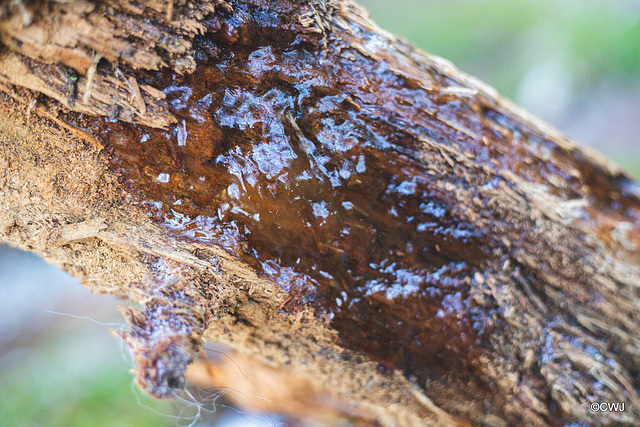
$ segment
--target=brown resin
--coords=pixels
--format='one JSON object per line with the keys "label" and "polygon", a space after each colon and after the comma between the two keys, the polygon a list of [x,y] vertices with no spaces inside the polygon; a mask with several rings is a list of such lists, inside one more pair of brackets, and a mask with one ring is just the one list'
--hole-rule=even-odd
{"label": "brown resin", "polygon": [[[604,347],[621,355],[617,361],[636,380],[623,391],[633,401],[640,383],[632,345],[616,344],[616,337],[581,323],[586,315],[602,318],[600,281],[583,246],[598,252],[588,233],[596,233],[611,251],[621,251],[635,263],[640,242],[640,186],[622,173],[611,173],[591,157],[534,126],[470,80],[455,79],[420,52],[356,19],[344,23],[336,10],[317,11],[306,2],[247,0],[201,18],[203,32],[191,41],[195,72],[181,74],[169,68],[146,70],[120,65],[132,88],[156,88],[154,100],[137,101],[137,111],[167,111],[154,128],[139,114],[94,117],[79,110],[60,112],[66,122],[90,134],[106,148],[111,168],[154,220],[178,240],[220,246],[290,293],[282,310],[290,314],[308,306],[339,334],[341,346],[377,360],[383,372],[398,369],[426,390],[439,381],[452,386],[433,393],[434,400],[455,415],[468,411],[448,398],[471,401],[517,424],[517,407],[541,405],[540,423],[558,424],[573,421],[551,390],[566,386],[562,381],[551,384],[549,378],[572,378],[600,391],[600,379],[557,354],[589,354],[605,361]],[[633,306],[623,305],[611,324],[625,331],[636,317]],[[565,220],[572,232],[561,248],[548,238]],[[497,385],[500,374],[486,369],[492,364],[520,374]],[[568,214],[545,211],[541,201],[551,199]],[[517,384],[527,391],[513,391],[512,408],[504,409],[504,396]],[[147,339],[154,322],[140,322],[138,335]],[[108,74],[111,65],[105,60],[96,63],[97,75]],[[579,339],[578,326],[587,328],[591,347]],[[182,372],[189,357],[183,356],[173,371]],[[532,345],[519,347],[512,336]],[[602,369],[617,370],[611,363]]]}
{"label": "brown resin", "polygon": [[[488,227],[479,229],[460,211],[455,195],[445,192],[446,184],[465,187],[498,185],[500,170],[508,170],[567,198],[592,197],[594,204],[626,203],[637,225],[637,194],[624,190],[625,179],[591,184],[597,173],[525,124],[484,106],[472,95],[467,103],[446,95],[461,84],[430,70],[430,88],[391,68],[383,56],[391,46],[375,34],[358,34],[369,42],[362,52],[349,46],[355,34],[344,31],[324,49],[317,38],[299,39],[299,31],[286,30],[287,14],[250,5],[237,5],[233,15],[208,21],[208,33],[194,42],[200,65],[191,76],[165,72],[139,74],[138,81],[163,90],[169,110],[179,122],[164,130],[101,118],[76,121],[106,145],[123,180],[150,208],[159,222],[181,237],[222,246],[282,285],[298,304],[312,304],[339,332],[345,346],[367,353],[390,368],[399,368],[422,382],[459,368],[474,369],[474,354],[487,345],[485,337],[491,333],[498,304],[479,307],[468,292],[476,273],[487,274],[508,259],[506,248]],[[468,182],[450,181],[445,165],[432,165],[422,159],[426,140],[459,151],[494,170],[474,169]],[[491,221],[491,208],[478,212]],[[584,217],[598,218],[585,210]],[[365,27],[352,31],[366,33]]]}
{"label": "brown resin", "polygon": [[[480,269],[494,246],[487,230],[477,230],[456,209],[456,199],[434,185],[435,178],[416,150],[415,129],[392,129],[390,111],[403,104],[401,97],[432,104],[423,89],[405,90],[405,82],[384,70],[372,77],[345,74],[343,67],[354,59],[338,57],[321,58],[314,43],[292,44],[295,33],[275,32],[237,8],[233,19],[224,22],[220,31],[195,44],[202,53],[212,43],[219,48],[214,58],[205,58],[193,75],[183,76],[167,73],[144,76],[138,80],[163,89],[178,124],[165,131],[97,118],[86,129],[107,145],[124,180],[147,202],[161,222],[182,237],[223,246],[279,283],[294,295],[296,304],[311,304],[337,328],[345,345],[367,353],[390,368],[399,368],[423,382],[454,367],[468,366],[486,331],[485,310],[474,306],[468,295],[468,278]],[[223,49],[228,33],[252,34],[242,41],[242,50],[233,45]],[[370,103],[366,100],[372,93],[389,94]]]}

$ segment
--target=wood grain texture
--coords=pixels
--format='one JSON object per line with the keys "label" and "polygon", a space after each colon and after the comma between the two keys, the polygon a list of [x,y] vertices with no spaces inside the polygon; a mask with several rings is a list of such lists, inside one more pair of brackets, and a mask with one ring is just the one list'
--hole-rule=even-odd
{"label": "wood grain texture", "polygon": [[[9,9],[0,25],[3,138],[0,160],[0,239],[36,251],[76,275],[95,290],[128,296],[143,307],[124,310],[132,329],[124,337],[136,355],[139,386],[158,397],[169,397],[182,388],[185,370],[205,338],[228,344],[238,352],[238,361],[248,356],[265,362],[266,377],[293,376],[291,392],[307,387],[316,396],[332,395],[320,411],[365,425],[421,425],[425,423],[491,425],[635,424],[640,416],[640,350],[638,305],[640,277],[640,185],[603,158],[575,144],[440,58],[428,55],[376,27],[361,8],[351,2],[242,0],[233,2],[78,2],[28,5],[29,20]],[[626,402],[625,413],[591,413],[589,402]],[[313,410],[294,400],[288,407],[302,419]],[[61,25],[69,29],[61,40],[50,35]],[[200,383],[208,370],[200,366]]]}

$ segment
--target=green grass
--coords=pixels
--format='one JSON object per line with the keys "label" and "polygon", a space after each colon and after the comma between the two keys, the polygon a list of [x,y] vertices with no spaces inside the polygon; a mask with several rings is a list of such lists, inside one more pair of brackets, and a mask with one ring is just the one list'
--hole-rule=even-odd
{"label": "green grass", "polygon": [[622,1],[570,0],[559,1],[543,0],[401,0],[393,2],[386,0],[360,0],[380,26],[407,39],[427,51],[451,60],[465,71],[478,76],[497,88],[501,93],[509,97],[515,97],[518,83],[529,69],[537,62],[543,59],[558,60],[575,78],[579,89],[593,85],[605,78],[628,79],[640,76],[640,26],[638,6],[630,12],[631,6]]}
{"label": "green grass", "polygon": [[[87,349],[82,346],[95,342],[88,333],[83,336],[60,336],[51,338],[23,358],[19,356],[14,360],[13,369],[4,369],[0,378],[0,426],[32,426],[175,426],[175,420],[170,415],[177,413],[171,403],[155,401],[132,387],[132,377],[115,341],[98,343],[102,348]],[[160,416],[155,411],[169,416]]]}

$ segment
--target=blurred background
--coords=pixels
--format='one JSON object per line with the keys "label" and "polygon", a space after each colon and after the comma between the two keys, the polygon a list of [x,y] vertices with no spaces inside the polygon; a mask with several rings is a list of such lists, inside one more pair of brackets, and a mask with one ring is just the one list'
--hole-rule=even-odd
{"label": "blurred background", "polygon": [[[635,177],[640,177],[640,1],[630,0],[360,0],[380,26],[405,38],[428,52],[447,58],[463,70],[487,82],[501,93],[582,143],[589,145],[616,161]],[[93,295],[72,278],[33,255],[0,244],[0,425],[7,426],[148,426],[190,425],[197,410],[184,402],[157,402],[133,388],[132,359],[109,330],[121,328],[124,323],[116,307],[128,303],[106,295]],[[221,409],[214,415],[212,405],[197,425],[266,425],[264,421],[249,416],[231,417]]]}
{"label": "blurred background", "polygon": [[495,88],[502,94],[583,144],[592,146],[617,162],[636,177],[640,177],[640,0],[433,0],[361,0],[376,22],[385,29],[410,41],[428,52],[449,59],[460,69],[479,78]]}

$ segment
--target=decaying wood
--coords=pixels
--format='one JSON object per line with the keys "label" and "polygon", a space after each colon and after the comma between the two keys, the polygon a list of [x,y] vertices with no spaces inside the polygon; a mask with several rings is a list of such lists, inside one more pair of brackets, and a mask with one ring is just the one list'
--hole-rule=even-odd
{"label": "decaying wood", "polygon": [[[197,357],[205,339],[232,347],[231,360],[199,361],[190,368],[189,378],[206,387],[234,387],[236,402],[330,425],[346,420],[357,425],[490,425],[637,424],[640,419],[640,186],[607,160],[578,146],[441,59],[425,54],[377,28],[362,9],[349,1],[78,0],[39,2],[0,2],[0,241],[37,252],[82,280],[91,290],[125,296],[141,305],[122,309],[131,329],[123,337],[136,356],[138,385],[156,397],[172,397],[184,388],[186,367]],[[592,402],[624,402],[626,411],[593,412]]]}
{"label": "decaying wood", "polygon": [[[195,61],[191,54],[191,41],[196,34],[204,33],[205,28],[201,21],[215,11],[216,1],[206,1],[180,7],[176,13],[166,14],[167,2],[155,1],[140,3],[127,1],[99,2],[84,1],[58,2],[44,2],[40,7],[29,7],[22,12],[13,14],[4,20],[1,41],[7,48],[0,59],[0,80],[39,92],[59,101],[62,105],[87,114],[108,116],[112,118],[140,123],[150,126],[167,127],[172,121],[172,115],[154,100],[165,98],[163,93],[143,86],[139,88],[133,76],[125,78],[117,67],[122,64],[136,69],[157,70],[164,66],[170,66],[179,73],[195,71]],[[99,60],[109,62],[113,68],[107,72],[94,73]],[[230,7],[222,2],[217,2],[222,7]],[[30,17],[26,22],[24,12]],[[41,69],[43,63],[50,67]],[[147,115],[146,105],[151,109]]]}

